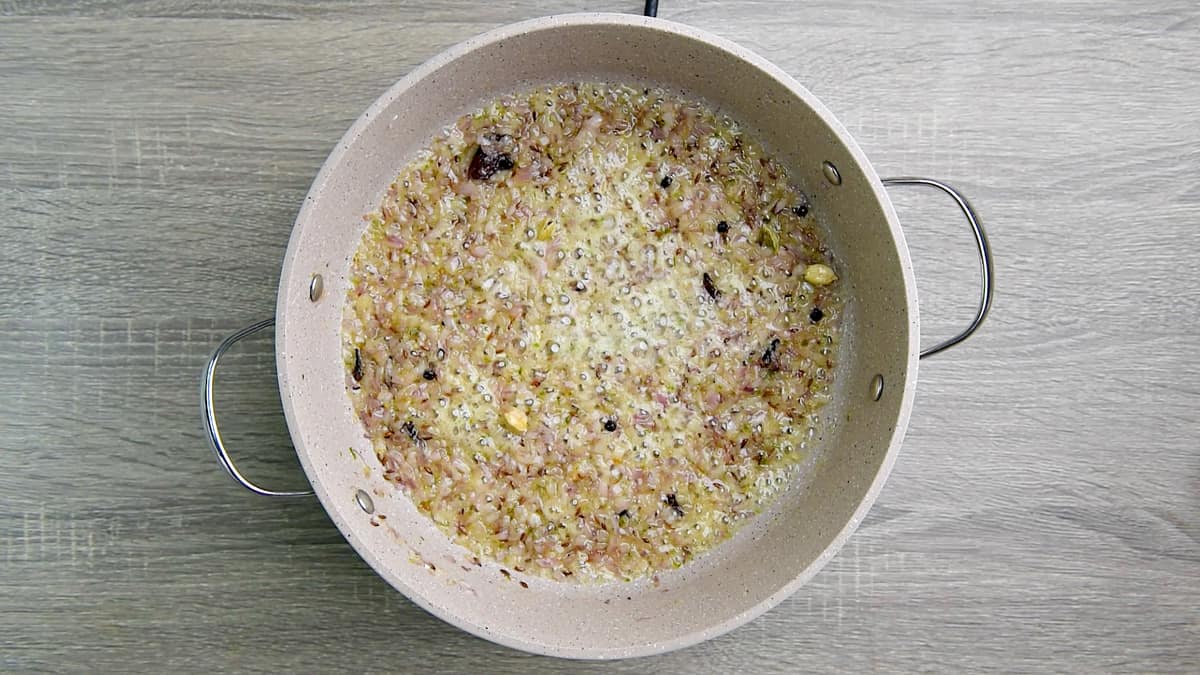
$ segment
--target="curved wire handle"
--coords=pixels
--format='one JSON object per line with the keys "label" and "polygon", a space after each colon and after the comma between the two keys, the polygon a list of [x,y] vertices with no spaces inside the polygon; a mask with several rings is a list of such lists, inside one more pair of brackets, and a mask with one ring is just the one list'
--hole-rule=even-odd
{"label": "curved wire handle", "polygon": [[214,351],[204,369],[202,383],[202,398],[203,414],[209,443],[220,463],[233,479],[247,489],[259,495],[277,497],[288,497],[309,496],[314,494],[312,490],[300,491],[276,491],[263,488],[252,482],[240,473],[224,446],[218,427],[213,400],[213,393],[216,368],[221,356],[236,343],[245,337],[274,325],[275,321],[272,317],[241,329],[223,340]]}
{"label": "curved wire handle", "polygon": [[945,350],[963,341],[972,335],[981,325],[990,311],[993,297],[993,263],[991,249],[984,230],[974,210],[964,196],[951,186],[938,180],[918,177],[896,177],[883,179],[884,185],[926,185],[940,190],[953,198],[967,220],[972,230],[979,255],[982,285],[980,301],[974,317],[966,329],[954,336],[927,349],[922,350],[919,355],[922,359]]}

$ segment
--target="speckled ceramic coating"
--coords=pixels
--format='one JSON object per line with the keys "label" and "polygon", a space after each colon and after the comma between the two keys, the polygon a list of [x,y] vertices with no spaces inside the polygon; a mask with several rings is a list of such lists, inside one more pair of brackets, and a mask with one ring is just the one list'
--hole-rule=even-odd
{"label": "speckled ceramic coating", "polygon": [[[382,577],[422,607],[464,630],[517,649],[571,658],[619,658],[665,652],[709,639],[753,619],[791,594],[836,553],[873,503],[894,461],[911,408],[916,376],[918,322],[911,264],[895,214],[877,176],[845,130],[812,95],[767,61],[723,39],[667,21],[626,15],[582,14],[549,17],[501,28],[458,45],[422,65],[381,96],[348,131],[322,167],[297,218],[284,263],[277,309],[277,364],[284,409],[299,458],[321,502],[346,538]],[[365,225],[360,216],[374,209],[399,169],[447,123],[490,98],[540,83],[596,80],[661,86],[705,101],[742,121],[789,170],[827,229],[825,237],[842,263],[843,291],[849,302],[834,403],[824,409],[834,426],[821,440],[814,469],[730,541],[692,563],[652,581],[583,586],[525,576],[490,564],[476,566],[384,478],[345,393],[340,331],[349,264]],[[325,292],[316,303],[309,300],[308,287],[313,273],[324,275]],[[823,177],[822,161],[836,164],[843,182],[835,187]],[[366,514],[354,497],[359,489],[371,495],[375,513]],[[873,401],[870,381],[880,373],[886,382],[882,399]]]}

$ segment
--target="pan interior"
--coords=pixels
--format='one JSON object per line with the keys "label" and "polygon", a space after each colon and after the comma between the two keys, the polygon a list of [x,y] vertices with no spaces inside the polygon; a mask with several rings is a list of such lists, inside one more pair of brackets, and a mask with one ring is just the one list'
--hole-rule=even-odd
{"label": "pan interior", "polygon": [[[894,458],[911,404],[915,372],[916,315],[911,267],[895,217],[874,173],[848,135],[815,98],[765,61],[730,43],[670,22],[619,15],[566,15],[509,26],[466,42],[424,64],[381,97],[341,140],[317,177],[298,217],[285,260],[277,312],[277,352],[281,390],[293,440],[310,480],[333,520],[368,563],[415,602],[460,627],[509,646],[567,657],[608,658],[661,652],[691,644],[738,626],[783,599],[833,554],[870,506]],[[796,184],[808,194],[841,268],[847,308],[833,403],[823,409],[829,423],[811,469],[770,508],[723,545],[681,569],[645,581],[585,586],[546,581],[487,564],[476,566],[396,489],[385,481],[345,392],[340,330],[349,266],[365,225],[360,216],[376,208],[395,174],[446,125],[490,98],[542,85],[576,81],[656,86],[705,101],[743,123],[789,171]],[[319,271],[327,288],[318,302],[308,300],[308,280]],[[832,184],[823,163],[835,165],[842,182]],[[359,490],[370,495],[374,513],[363,510]],[[874,398],[876,375],[884,381],[882,397]]]}

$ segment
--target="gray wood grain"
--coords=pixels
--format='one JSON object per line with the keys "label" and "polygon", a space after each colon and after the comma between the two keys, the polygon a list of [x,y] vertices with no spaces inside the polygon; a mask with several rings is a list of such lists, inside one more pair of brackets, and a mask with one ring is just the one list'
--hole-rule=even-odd
{"label": "gray wood grain", "polygon": [[[722,34],[758,51],[804,82],[840,116],[883,174],[923,173],[953,181],[971,196],[990,229],[998,265],[996,309],[981,334],[922,366],[917,406],[900,461],[876,508],[845,550],[810,584],[763,618],[711,643],[661,657],[613,664],[576,664],[523,655],[471,637],[432,618],[383,583],[358,559],[314,501],[266,501],[243,492],[218,471],[199,431],[199,367],[221,336],[269,312],[290,225],[310,180],[341,132],[375,96],[414,65],[467,35],[548,11],[536,1],[482,2],[90,0],[76,3],[0,0],[0,379],[0,670],[589,672],[1006,671],[1199,671],[1200,659],[1200,116],[1200,11],[1193,2],[983,2],[957,8],[938,3],[663,0],[661,15]],[[947,335],[968,317],[978,284],[969,239],[946,202],[915,190],[895,195],[918,269],[927,340]],[[303,484],[280,415],[269,341],[260,339],[231,353],[218,395],[229,436],[250,473],[276,486]],[[561,9],[637,11],[641,3],[570,0]]]}

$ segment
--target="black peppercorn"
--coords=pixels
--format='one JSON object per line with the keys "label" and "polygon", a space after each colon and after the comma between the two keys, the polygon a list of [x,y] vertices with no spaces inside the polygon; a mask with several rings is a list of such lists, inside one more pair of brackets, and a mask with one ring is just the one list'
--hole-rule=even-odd
{"label": "black peppercorn", "polygon": [[671,493],[666,495],[664,502],[675,511],[678,516],[682,516],[684,513],[683,507],[679,504],[675,494]]}
{"label": "black peppercorn", "polygon": [[716,287],[709,273],[705,272],[702,276],[702,281],[703,287],[708,295],[713,299],[716,300],[720,294],[720,292]]}
{"label": "black peppercorn", "polygon": [[799,197],[799,202],[790,210],[798,217],[805,217],[810,211],[810,203],[805,195],[801,194]]}
{"label": "black peppercorn", "polygon": [[722,219],[717,225],[717,232],[721,234],[727,233],[729,229],[728,223]]}
{"label": "black peppercorn", "polygon": [[423,446],[427,438],[422,437],[412,421],[406,421],[402,426],[402,430],[410,439],[413,442],[419,446]]}
{"label": "black peppercorn", "polygon": [[616,421],[612,419],[609,419],[604,422],[604,429],[609,432],[613,432],[617,430],[617,425]]}
{"label": "black peppercorn", "polygon": [[659,185],[663,188],[669,188],[673,181],[672,177],[668,175],[663,177]]}
{"label": "black peppercorn", "polygon": [[811,321],[814,323],[818,322],[825,316],[823,311],[818,307],[814,307],[809,316]]}
{"label": "black peppercorn", "polygon": [[759,360],[760,365],[771,370],[779,370],[779,364],[776,355],[777,350],[780,344],[779,338],[774,338],[762,355]]}

